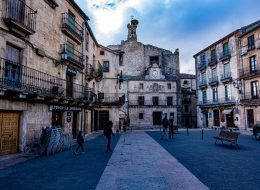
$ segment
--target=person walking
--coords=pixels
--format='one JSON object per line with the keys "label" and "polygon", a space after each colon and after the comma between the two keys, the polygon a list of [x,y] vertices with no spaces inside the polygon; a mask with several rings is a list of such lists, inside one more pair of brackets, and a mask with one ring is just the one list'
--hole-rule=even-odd
{"label": "person walking", "polygon": [[162,135],[161,140],[168,139],[167,136],[167,130],[169,123],[169,122],[167,118],[167,114],[165,114],[165,116],[162,121],[163,129],[163,137]]}
{"label": "person walking", "polygon": [[111,152],[112,152],[111,147],[111,135],[115,136],[115,135],[112,130],[113,122],[109,120],[107,124],[104,129],[104,134],[107,139],[107,146],[106,153]]}
{"label": "person walking", "polygon": [[84,142],[84,138],[82,132],[83,131],[79,131],[77,138],[78,147],[77,148],[75,152],[75,154],[78,154],[78,151],[81,146],[82,153],[86,153],[84,151],[84,146],[83,148]]}
{"label": "person walking", "polygon": [[173,127],[174,121],[173,116],[170,116],[169,123],[169,139],[173,139],[174,129],[174,125]]}

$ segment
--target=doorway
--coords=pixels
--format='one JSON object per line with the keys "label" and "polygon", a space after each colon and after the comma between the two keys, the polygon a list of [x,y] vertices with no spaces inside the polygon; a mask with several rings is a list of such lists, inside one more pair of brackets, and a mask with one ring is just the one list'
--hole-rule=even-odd
{"label": "doorway", "polygon": [[252,109],[248,109],[250,110],[247,110],[247,123],[249,128],[253,128],[254,122],[254,111]]}
{"label": "doorway", "polygon": [[89,124],[88,121],[88,112],[85,112],[84,119],[84,135],[85,135],[89,133],[88,124]]}
{"label": "doorway", "polygon": [[73,116],[72,127],[72,131],[73,139],[76,139],[77,138],[78,128],[77,129],[78,123],[78,113],[77,112],[73,112]]}
{"label": "doorway", "polygon": [[0,113],[0,155],[9,154],[18,152],[18,146],[19,128],[19,113],[1,112]]}
{"label": "doorway", "polygon": [[220,119],[219,114],[219,110],[213,110],[214,124],[214,126],[220,126]]}
{"label": "doorway", "polygon": [[99,130],[103,130],[105,125],[107,125],[107,124],[109,120],[109,111],[99,111]]}
{"label": "doorway", "polygon": [[52,126],[57,126],[62,127],[62,116],[63,112],[55,111],[53,111],[52,114]]}
{"label": "doorway", "polygon": [[153,125],[161,125],[162,119],[162,112],[153,112]]}
{"label": "doorway", "polygon": [[203,126],[204,128],[208,128],[208,113],[206,112],[207,113],[203,113]]}
{"label": "doorway", "polygon": [[234,127],[235,126],[234,123],[233,115],[233,111],[230,112],[230,113],[226,115],[226,127]]}

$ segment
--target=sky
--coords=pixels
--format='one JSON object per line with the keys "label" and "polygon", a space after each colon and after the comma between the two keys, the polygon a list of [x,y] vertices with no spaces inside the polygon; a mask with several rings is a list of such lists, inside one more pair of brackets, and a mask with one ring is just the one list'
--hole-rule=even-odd
{"label": "sky", "polygon": [[193,55],[223,37],[237,29],[256,21],[260,19],[260,0],[75,0],[90,19],[89,23],[99,44],[106,45],[120,44],[122,40],[126,40],[127,36],[127,26],[132,16],[139,21],[137,32],[138,41],[144,44],[150,44],[174,52],[178,47],[180,54],[180,71],[183,73],[195,74],[195,63]]}

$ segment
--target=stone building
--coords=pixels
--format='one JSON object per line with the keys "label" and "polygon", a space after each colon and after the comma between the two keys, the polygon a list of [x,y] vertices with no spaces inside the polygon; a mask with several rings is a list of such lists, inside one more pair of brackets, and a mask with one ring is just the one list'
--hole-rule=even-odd
{"label": "stone building", "polygon": [[198,112],[198,127],[237,127],[241,129],[251,129],[255,123],[260,120],[259,115],[259,79],[258,75],[259,55],[259,44],[260,39],[259,30],[259,21],[236,30],[194,55],[195,60],[197,80]]}
{"label": "stone building", "polygon": [[23,0],[4,0],[0,2],[1,17],[0,24],[0,129],[0,154],[7,154],[22,151],[25,146],[39,137],[42,127],[49,125],[61,126],[65,133],[71,133],[74,139],[78,131],[83,130],[85,134],[98,129],[95,125],[97,118],[95,115],[95,110],[97,106],[99,84],[103,76],[103,69],[98,60],[99,55],[97,53],[100,48],[87,22],[89,20],[87,16],[73,0],[47,0],[41,1]]}
{"label": "stone building", "polygon": [[239,121],[237,111],[238,102],[239,96],[239,89],[233,85],[233,81],[237,80],[239,76],[238,72],[239,52],[238,29],[214,43],[194,55],[195,61],[197,81],[197,94],[198,100],[197,109],[198,107],[197,113],[198,127],[214,127],[212,126],[221,127],[230,127],[239,126],[239,124],[234,121]]}
{"label": "stone building", "polygon": [[239,34],[240,48],[241,57],[240,61],[239,72],[240,80],[239,85],[241,85],[242,91],[240,101],[240,106],[241,128],[251,129],[256,122],[260,122],[260,92],[259,88],[260,78],[260,20],[256,22],[242,28],[241,29]]}
{"label": "stone building", "polygon": [[180,124],[181,108],[181,104],[179,94],[180,90],[179,69],[179,54],[178,49],[173,53],[170,51],[150,45],[145,45],[138,41],[137,40],[137,34],[136,30],[139,22],[135,19],[132,19],[130,23],[127,25],[128,31],[127,41],[122,41],[120,45],[110,45],[108,47],[120,53],[119,68],[120,73],[122,72],[123,83],[121,85],[121,92],[126,94],[126,103],[122,108],[122,112],[125,113],[124,119],[128,121],[133,129],[140,128],[156,127],[160,126],[163,114],[167,114],[167,116],[173,115],[174,119],[175,125]]}
{"label": "stone building", "polygon": [[197,106],[196,89],[196,76],[191,74],[188,74],[180,73],[181,92],[182,106],[182,126],[186,128],[196,128],[197,126],[197,109],[196,104]]}

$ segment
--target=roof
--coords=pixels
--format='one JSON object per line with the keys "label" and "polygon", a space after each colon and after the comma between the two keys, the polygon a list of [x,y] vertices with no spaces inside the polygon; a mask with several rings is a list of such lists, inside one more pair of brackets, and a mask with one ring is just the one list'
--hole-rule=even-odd
{"label": "roof", "polygon": [[88,29],[89,32],[95,43],[98,45],[98,43],[91,28],[88,23],[87,21],[85,24],[87,29]]}
{"label": "roof", "polygon": [[240,31],[240,37],[239,35],[240,38],[252,31],[257,28],[260,27],[260,20],[257,21],[241,28]]}
{"label": "roof", "polygon": [[180,73],[180,79],[196,79],[196,75],[192,74]]}
{"label": "roof", "polygon": [[85,20],[91,20],[89,18],[82,10],[74,0],[67,0],[67,3],[68,1],[71,5],[71,7],[72,5],[74,9],[75,8],[81,15]]}
{"label": "roof", "polygon": [[200,54],[213,47],[220,43],[226,39],[232,36],[237,33],[238,33],[239,29],[236,30],[225,36],[219,40],[210,45],[197,53],[193,56],[194,58]]}
{"label": "roof", "polygon": [[99,47],[105,50],[118,55],[122,54],[123,52],[111,49],[108,47],[106,47],[100,44],[98,44],[98,48]]}

